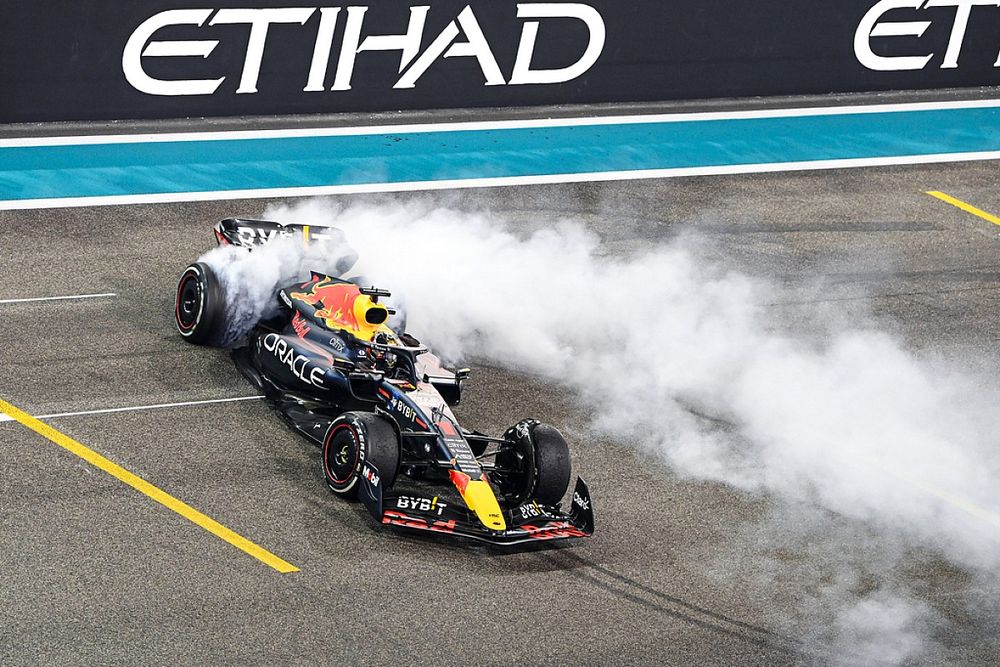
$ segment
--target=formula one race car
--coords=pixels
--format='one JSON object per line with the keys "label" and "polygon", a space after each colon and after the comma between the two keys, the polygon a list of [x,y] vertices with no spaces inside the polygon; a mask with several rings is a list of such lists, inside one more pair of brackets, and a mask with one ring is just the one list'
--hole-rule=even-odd
{"label": "formula one race car", "polygon": [[[435,355],[400,327],[388,326],[393,311],[384,304],[390,292],[315,271],[295,282],[277,287],[272,309],[240,340],[231,355],[244,375],[263,392],[294,429],[322,448],[321,459],[326,483],[335,494],[361,500],[381,525],[451,534],[503,545],[590,536],[595,528],[588,486],[578,477],[567,513],[559,507],[571,479],[568,443],[555,428],[533,419],[522,419],[497,439],[460,426],[450,407],[459,404],[469,369],[446,370]],[[224,342],[231,303],[227,303],[226,286],[208,262],[196,262],[183,271],[177,289],[175,311],[177,329],[186,340],[200,345]],[[214,227],[218,244],[250,251],[283,236],[301,237],[303,244],[332,243],[346,260],[337,264],[339,272],[353,264],[357,256],[344,251],[344,234],[338,229],[229,218]]]}

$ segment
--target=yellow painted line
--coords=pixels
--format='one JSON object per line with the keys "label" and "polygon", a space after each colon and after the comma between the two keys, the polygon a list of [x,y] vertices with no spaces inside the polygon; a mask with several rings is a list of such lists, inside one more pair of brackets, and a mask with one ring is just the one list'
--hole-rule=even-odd
{"label": "yellow painted line", "polygon": [[1000,218],[984,211],[944,193],[939,191],[927,191],[925,194],[929,195],[954,206],[960,209],[990,222],[996,225],[1000,226]]}
{"label": "yellow painted line", "polygon": [[890,472],[893,476],[908,483],[945,502],[952,505],[968,514],[994,526],[1000,529],[1000,515],[982,507],[962,497],[945,490],[916,479],[906,477],[894,472]]}
{"label": "yellow painted line", "polygon": [[190,506],[57,430],[8,403],[0,399],[0,411],[8,415],[14,420],[144,494],[164,506],[194,523],[228,543],[282,573],[297,572],[298,568],[250,541]]}
{"label": "yellow painted line", "polygon": [[1000,514],[980,506],[970,500],[959,495],[916,478],[901,473],[893,467],[889,466],[870,456],[860,455],[863,459],[892,477],[948,504],[970,515],[995,527],[1000,529]]}

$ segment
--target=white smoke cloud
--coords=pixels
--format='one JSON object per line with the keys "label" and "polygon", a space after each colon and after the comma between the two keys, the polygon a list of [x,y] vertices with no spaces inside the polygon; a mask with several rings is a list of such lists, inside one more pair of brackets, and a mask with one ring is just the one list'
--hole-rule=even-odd
{"label": "white smoke cloud", "polygon": [[818,342],[789,335],[768,306],[784,296],[776,286],[707,262],[682,242],[651,247],[624,257],[603,256],[598,237],[570,221],[522,236],[498,217],[438,208],[429,199],[339,208],[320,200],[268,211],[268,215],[286,221],[336,225],[345,230],[369,277],[392,290],[407,305],[409,329],[449,358],[472,356],[543,375],[574,389],[593,410],[598,429],[657,452],[683,474],[816,503],[847,516],[877,522],[942,550],[962,565],[1000,569],[1000,415],[997,385],[958,373],[915,355],[888,334],[869,328],[847,329]]}
{"label": "white smoke cloud", "polygon": [[248,252],[245,248],[234,246],[219,246],[201,256],[198,260],[209,265],[221,281],[226,297],[227,329],[222,342],[227,346],[238,342],[260,319],[274,314],[278,306],[275,296],[278,288],[300,279],[306,279],[312,270],[335,275],[338,264],[348,253],[347,249],[314,245],[306,249],[299,238],[289,236],[276,238],[265,245]]}
{"label": "white smoke cloud", "polygon": [[[960,565],[988,572],[1000,571],[1000,391],[995,384],[912,352],[892,336],[864,324],[851,329],[827,319],[815,325],[825,336],[811,339],[792,333],[771,305],[788,297],[779,287],[712,263],[691,244],[676,240],[624,255],[606,255],[597,236],[571,221],[532,231],[512,227],[503,217],[439,208],[429,198],[343,206],[319,199],[266,211],[268,219],[341,227],[360,256],[367,277],[392,291],[407,308],[409,330],[446,358],[474,357],[543,376],[573,390],[594,415],[593,428],[653,452],[679,473],[789,500],[808,502],[937,550]],[[931,625],[929,610],[900,594],[883,592],[854,599],[841,609],[832,627],[854,638],[872,658],[897,663],[918,654],[920,630]],[[264,261],[260,291],[244,294],[253,304],[287,274]],[[307,263],[276,249],[277,264],[300,271]],[[230,279],[243,282],[242,267]]]}
{"label": "white smoke cloud", "polygon": [[[853,655],[864,656],[867,661],[884,664],[899,664],[919,656],[925,645],[924,632],[934,614],[926,604],[891,593],[881,591],[848,604],[832,626],[832,640],[840,655]],[[849,645],[845,640],[849,637]]]}

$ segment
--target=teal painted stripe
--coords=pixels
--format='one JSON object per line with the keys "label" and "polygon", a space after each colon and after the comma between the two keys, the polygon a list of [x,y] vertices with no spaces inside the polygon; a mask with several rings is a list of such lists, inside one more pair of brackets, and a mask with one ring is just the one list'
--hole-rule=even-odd
{"label": "teal painted stripe", "polygon": [[0,148],[0,200],[126,195],[373,184],[723,166],[825,160],[894,157],[1000,150],[1000,108],[955,109],[768,118],[702,120],[538,128],[512,128],[296,138],[253,138],[168,142]]}

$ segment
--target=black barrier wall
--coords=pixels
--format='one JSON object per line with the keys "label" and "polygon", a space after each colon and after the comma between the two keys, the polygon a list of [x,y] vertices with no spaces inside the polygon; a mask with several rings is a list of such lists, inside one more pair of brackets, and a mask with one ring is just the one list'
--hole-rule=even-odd
{"label": "black barrier wall", "polygon": [[275,0],[5,0],[0,12],[0,122],[157,118],[621,102],[997,85],[1000,81],[1000,7],[973,0],[588,0],[584,2],[513,2],[505,0],[436,0],[422,4],[388,0],[323,5]]}

